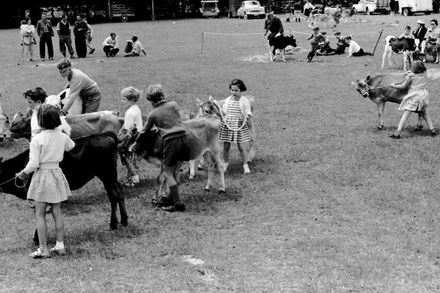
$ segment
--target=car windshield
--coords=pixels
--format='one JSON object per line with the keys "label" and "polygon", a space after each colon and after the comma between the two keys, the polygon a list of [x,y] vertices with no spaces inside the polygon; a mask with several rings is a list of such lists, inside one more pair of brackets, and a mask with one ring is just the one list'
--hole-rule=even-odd
{"label": "car windshield", "polygon": [[253,6],[260,6],[260,3],[257,1],[248,1],[247,0],[246,5]]}

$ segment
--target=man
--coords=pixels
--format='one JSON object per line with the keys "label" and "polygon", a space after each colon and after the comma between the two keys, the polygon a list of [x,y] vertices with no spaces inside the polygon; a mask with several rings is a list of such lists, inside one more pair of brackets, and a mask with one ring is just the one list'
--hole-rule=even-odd
{"label": "man", "polygon": [[71,28],[69,23],[67,19],[67,14],[64,14],[61,20],[57,25],[56,29],[59,37],[59,47],[61,52],[64,57],[66,57],[66,47],[70,54],[70,57],[73,58],[74,52],[72,45],[71,34]]}
{"label": "man", "polygon": [[86,39],[88,28],[87,24],[83,21],[83,16],[77,15],[77,20],[74,25],[75,46],[78,58],[86,58],[87,52],[87,48]]}
{"label": "man", "polygon": [[65,115],[78,97],[82,100],[83,108],[82,113],[97,112],[100,104],[101,96],[101,92],[96,82],[94,81],[84,73],[77,69],[72,69],[70,61],[67,59],[63,59],[56,65],[62,77],[67,78],[68,82],[67,88],[68,86],[70,89],[68,96],[65,97],[66,103],[63,107],[62,111]]}
{"label": "man", "polygon": [[426,59],[424,55],[425,55],[425,51],[426,45],[425,36],[427,32],[427,27],[426,29],[424,21],[419,19],[416,23],[418,24],[418,25],[417,29],[413,32],[414,38],[415,36],[415,43],[417,47],[416,50],[420,50],[420,54],[422,55],[424,59]]}
{"label": "man", "polygon": [[[429,50],[432,51],[435,57],[435,63],[439,63],[440,34],[440,30],[438,26],[438,21],[435,19],[431,19],[430,24],[431,28],[427,30],[426,39],[426,45]],[[422,61],[426,63],[426,58]]]}
{"label": "man", "polygon": [[270,53],[271,51],[272,53],[274,44],[273,43],[275,38],[278,34],[282,35],[284,31],[282,23],[280,19],[276,16],[275,16],[273,11],[269,11],[267,15],[264,27],[266,31],[264,35],[265,37],[270,30],[270,33],[267,38],[268,40]]}
{"label": "man", "polygon": [[118,38],[115,33],[111,32],[109,37],[106,38],[103,43],[103,50],[105,53],[107,57],[114,57],[119,51],[118,42]]}
{"label": "man", "polygon": [[126,55],[125,53],[124,57],[133,57],[140,56],[141,51],[144,55],[145,56],[147,56],[147,54],[141,42],[139,41],[137,36],[133,36],[131,40],[127,41],[127,46],[125,50]]}
{"label": "man", "polygon": [[41,16],[41,21],[40,19],[37,23],[37,33],[40,39],[39,45],[41,61],[45,61],[45,46],[47,45],[48,50],[48,54],[49,60],[53,60],[53,47],[52,38],[54,34],[51,22],[47,19],[47,15],[44,11]]}
{"label": "man", "polygon": [[[153,127],[157,127],[160,135],[163,139],[163,156],[162,160],[163,170],[163,174],[166,178],[166,182],[169,188],[169,196],[164,202],[154,203],[161,207],[165,211],[171,212],[178,211],[184,211],[185,207],[180,199],[178,187],[175,177],[175,173],[180,171],[177,168],[180,162],[189,160],[189,148],[186,136],[186,131],[182,123],[178,105],[175,101],[166,101],[162,88],[160,84],[150,85],[147,89],[147,98],[151,103],[154,108],[149,114],[145,125],[141,133],[138,138],[142,136],[142,133],[149,133]],[[138,146],[137,140],[134,149]]]}

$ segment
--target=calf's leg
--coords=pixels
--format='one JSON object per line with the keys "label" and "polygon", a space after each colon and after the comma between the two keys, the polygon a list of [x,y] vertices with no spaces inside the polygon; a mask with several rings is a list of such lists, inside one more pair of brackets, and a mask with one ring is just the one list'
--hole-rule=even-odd
{"label": "calf's leg", "polygon": [[379,102],[378,104],[377,102],[378,114],[379,122],[378,127],[377,125],[378,130],[383,130],[384,128],[383,115],[385,107],[385,103],[383,102]]}

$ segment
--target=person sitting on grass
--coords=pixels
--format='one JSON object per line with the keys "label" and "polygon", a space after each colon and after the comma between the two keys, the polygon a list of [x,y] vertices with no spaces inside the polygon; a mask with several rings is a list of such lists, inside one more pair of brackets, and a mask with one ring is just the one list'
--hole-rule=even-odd
{"label": "person sitting on grass", "polygon": [[146,57],[147,55],[147,54],[141,42],[139,41],[137,36],[133,36],[132,39],[127,41],[127,44],[125,49],[125,53],[124,57],[133,57],[140,56],[141,51]]}
{"label": "person sitting on grass", "polygon": [[364,51],[357,42],[353,41],[351,36],[347,36],[345,39],[348,44],[349,44],[348,53],[348,57],[355,57],[368,55],[371,56],[372,54],[368,52],[364,52]]}

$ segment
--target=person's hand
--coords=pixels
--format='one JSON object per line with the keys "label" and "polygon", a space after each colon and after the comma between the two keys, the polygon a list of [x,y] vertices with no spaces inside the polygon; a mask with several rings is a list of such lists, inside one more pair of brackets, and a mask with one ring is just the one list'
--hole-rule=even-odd
{"label": "person's hand", "polygon": [[28,179],[30,175],[26,173],[23,171],[20,172],[15,175],[15,177],[23,181],[27,180]]}

